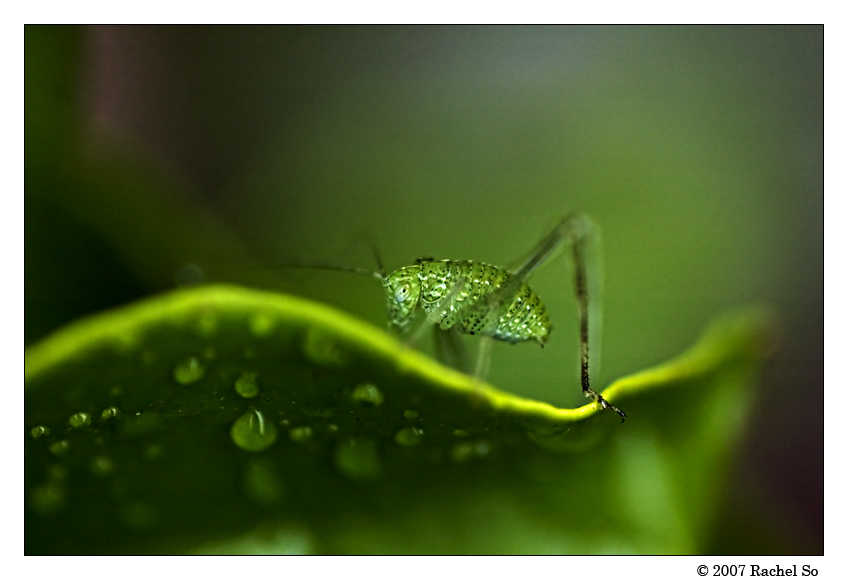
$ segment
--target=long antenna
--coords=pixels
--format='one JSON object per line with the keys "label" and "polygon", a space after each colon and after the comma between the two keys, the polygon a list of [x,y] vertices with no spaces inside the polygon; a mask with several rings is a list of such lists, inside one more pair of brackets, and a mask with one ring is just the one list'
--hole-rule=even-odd
{"label": "long antenna", "polygon": [[263,265],[262,268],[306,268],[330,270],[351,272],[372,277],[382,281],[386,278],[383,266],[379,263],[381,272],[359,267],[352,267],[323,261],[302,259],[292,259],[291,261],[279,262]]}

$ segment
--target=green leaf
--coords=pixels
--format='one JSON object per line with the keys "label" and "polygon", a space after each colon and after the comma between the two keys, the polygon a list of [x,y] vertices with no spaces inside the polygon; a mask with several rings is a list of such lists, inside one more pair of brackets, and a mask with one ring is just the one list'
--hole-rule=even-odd
{"label": "green leaf", "polygon": [[627,423],[593,403],[571,411],[515,396],[445,368],[370,325],[325,306],[298,298],[228,286],[212,286],[175,292],[73,324],[26,351],[25,553],[594,553],[695,553],[708,536],[728,457],[744,424],[758,367],[775,337],[771,313],[757,308],[720,318],[694,347],[669,362],[614,382],[602,395],[630,413]]}

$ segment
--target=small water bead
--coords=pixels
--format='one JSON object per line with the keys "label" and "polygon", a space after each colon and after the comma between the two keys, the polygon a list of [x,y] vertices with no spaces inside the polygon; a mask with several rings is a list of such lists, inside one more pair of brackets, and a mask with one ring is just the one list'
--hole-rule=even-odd
{"label": "small water bead", "polygon": [[96,476],[105,476],[112,472],[113,466],[112,460],[104,456],[97,456],[92,461],[90,465],[91,472]]}
{"label": "small water bead", "polygon": [[419,413],[417,411],[413,410],[405,410],[403,413],[404,418],[409,420],[413,420],[417,418]]}
{"label": "small water bead", "polygon": [[73,429],[78,429],[88,427],[91,423],[91,415],[85,412],[81,412],[73,415],[69,418],[69,423]]}
{"label": "small water bead", "polygon": [[490,445],[487,441],[481,440],[475,443],[473,450],[474,454],[480,458],[482,458],[488,455],[490,451]]}
{"label": "small water bead", "polygon": [[462,438],[467,436],[468,433],[464,430],[460,429],[457,429],[453,431],[453,436]]}
{"label": "small water bead", "polygon": [[338,343],[336,337],[321,328],[313,327],[308,330],[302,347],[302,351],[306,358],[315,364],[323,366],[338,366],[345,365],[349,360],[349,356]]}
{"label": "small water bead", "polygon": [[452,462],[459,464],[463,464],[469,461],[473,455],[473,447],[472,443],[466,442],[455,444],[452,449],[450,455]]}
{"label": "small water bead", "polygon": [[304,426],[306,427],[297,427],[290,430],[289,433],[290,439],[294,442],[300,443],[305,442],[311,439],[313,432],[310,427]]}
{"label": "small water bead", "polygon": [[271,314],[257,313],[251,317],[249,324],[250,329],[252,334],[257,337],[265,337],[271,333],[275,326],[275,320]]}
{"label": "small water bead", "polygon": [[35,511],[43,515],[50,515],[55,513],[63,507],[66,495],[63,487],[57,483],[48,483],[31,489],[29,496],[30,507]]}
{"label": "small water bead", "polygon": [[39,438],[43,436],[48,436],[50,433],[50,428],[44,425],[40,425],[31,429],[30,433],[33,438]]}
{"label": "small water bead", "polygon": [[370,383],[362,383],[357,386],[351,394],[351,398],[358,403],[376,406],[380,406],[383,402],[384,398],[382,394],[376,386]]}
{"label": "small water bead", "polygon": [[145,449],[144,453],[144,457],[148,460],[155,460],[160,458],[163,453],[163,449],[161,445],[157,444],[151,444]]}
{"label": "small water bead", "polygon": [[257,374],[254,372],[243,372],[241,376],[235,381],[234,388],[239,395],[245,398],[255,398],[259,393],[259,387],[256,378]]}
{"label": "small water bead", "polygon": [[129,505],[121,511],[121,516],[125,524],[133,528],[145,528],[149,527],[155,523],[157,518],[156,514],[152,507],[144,503],[136,502]]}
{"label": "small water bead", "polygon": [[490,444],[486,441],[481,440],[474,443],[470,442],[464,442],[456,444],[452,449],[450,455],[452,462],[459,464],[464,464],[474,458],[482,458],[488,455],[490,451]]}
{"label": "small water bead", "polygon": [[195,327],[195,331],[201,338],[209,338],[213,336],[217,330],[218,326],[218,318],[214,310],[210,309],[206,309],[200,316],[196,322]]}
{"label": "small water bead", "polygon": [[395,441],[402,446],[413,446],[421,442],[425,433],[422,429],[414,427],[407,427],[398,431],[395,435]]}
{"label": "small water bead", "polygon": [[243,485],[246,496],[260,505],[269,506],[277,505],[282,499],[283,490],[273,464],[267,460],[253,459],[247,466],[243,479]]}
{"label": "small water bead", "polygon": [[120,416],[120,410],[116,407],[110,407],[103,410],[101,414],[101,418],[105,420],[117,418]]}
{"label": "small water bead", "polygon": [[334,433],[338,432],[339,428],[336,424],[328,424],[326,428],[327,428],[328,432],[333,433]]}
{"label": "small water bead", "polygon": [[174,379],[180,384],[185,385],[191,384],[203,378],[206,370],[197,357],[190,357],[180,363],[174,368],[173,375]]}
{"label": "small water bead", "polygon": [[237,419],[231,428],[230,434],[232,439],[235,444],[244,450],[252,452],[258,452],[264,450],[270,446],[276,441],[277,435],[277,430],[274,423],[268,421],[260,411],[252,410],[247,412]]}
{"label": "small water bead", "polygon": [[352,480],[362,482],[376,480],[381,475],[381,464],[375,441],[367,438],[350,438],[339,443],[334,453],[334,463],[338,471],[344,476]]}
{"label": "small water bead", "polygon": [[66,453],[70,448],[70,444],[68,440],[61,440],[51,444],[49,448],[50,452],[57,456]]}

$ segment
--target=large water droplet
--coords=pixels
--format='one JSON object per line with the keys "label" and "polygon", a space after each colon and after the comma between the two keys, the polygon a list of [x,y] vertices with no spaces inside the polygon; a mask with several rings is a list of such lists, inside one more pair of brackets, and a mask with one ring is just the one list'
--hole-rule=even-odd
{"label": "large water droplet", "polygon": [[425,432],[422,429],[414,427],[407,427],[398,431],[395,435],[395,441],[399,444],[405,446],[413,446],[421,442]]}
{"label": "large water droplet", "polygon": [[30,432],[32,437],[37,439],[43,436],[46,436],[50,434],[50,428],[44,425],[40,425],[33,428]]}
{"label": "large water droplet", "polygon": [[90,465],[91,472],[96,476],[105,476],[112,472],[113,466],[112,460],[104,456],[97,456],[92,461]]}
{"label": "large water droplet", "polygon": [[308,330],[302,348],[304,354],[312,363],[324,366],[339,366],[348,363],[349,358],[347,354],[338,343],[335,337],[322,329],[317,327],[313,327]]}
{"label": "large water droplet", "polygon": [[61,440],[55,442],[51,444],[49,448],[50,452],[56,455],[61,455],[65,453],[70,449],[70,445],[69,441],[65,440]]}
{"label": "large water droplet", "polygon": [[120,410],[116,407],[110,407],[103,410],[101,414],[101,418],[105,420],[110,419],[118,418],[120,415]]}
{"label": "large water droplet", "polygon": [[346,477],[355,481],[371,481],[377,479],[381,472],[381,465],[375,441],[367,438],[351,438],[338,443],[334,456],[335,465],[338,471]]}
{"label": "large water droplet", "polygon": [[247,496],[254,501],[261,505],[270,506],[275,505],[281,501],[283,490],[272,463],[268,460],[253,459],[248,465],[245,472],[243,485]]}
{"label": "large water droplet", "polygon": [[257,396],[259,392],[259,387],[256,378],[256,372],[243,372],[241,376],[235,381],[234,388],[239,395],[245,398],[253,398]]}
{"label": "large water droplet", "polygon": [[357,386],[353,391],[350,398],[359,403],[376,406],[381,405],[384,399],[382,394],[375,385],[368,383],[364,383]]}
{"label": "large water droplet", "polygon": [[85,412],[81,412],[73,415],[69,418],[69,423],[73,429],[79,429],[87,427],[91,424],[91,415]]}
{"label": "large water droplet", "polygon": [[247,412],[237,419],[231,428],[230,434],[234,443],[241,448],[248,451],[255,452],[264,450],[273,444],[277,437],[277,430],[274,424],[266,419],[260,411],[252,410]]}
{"label": "large water droplet", "polygon": [[306,426],[302,427],[297,427],[290,430],[289,433],[290,439],[295,442],[305,442],[311,439],[313,432],[311,427]]}
{"label": "large water droplet", "polygon": [[190,357],[180,363],[174,368],[173,375],[174,379],[179,383],[183,385],[187,385],[199,381],[204,375],[206,370],[197,357]]}
{"label": "large water droplet", "polygon": [[418,416],[418,412],[414,410],[405,410],[403,413],[404,418],[409,420],[413,420],[417,418]]}

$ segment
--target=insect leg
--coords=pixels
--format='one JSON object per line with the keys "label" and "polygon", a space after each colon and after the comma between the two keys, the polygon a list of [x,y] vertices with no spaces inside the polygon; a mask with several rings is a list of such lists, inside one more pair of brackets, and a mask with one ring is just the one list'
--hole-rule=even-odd
{"label": "insect leg", "polygon": [[472,372],[470,365],[469,356],[460,334],[456,328],[442,329],[437,325],[432,326],[435,348],[435,352],[438,360],[452,368],[468,374]]}
{"label": "insect leg", "polygon": [[[574,215],[564,219],[532,252],[513,273],[513,277],[488,297],[491,310],[497,310],[512,300],[521,285],[534,272],[558,254],[566,243],[571,245],[575,279],[575,291],[578,305],[580,325],[580,346],[581,387],[586,396],[594,398],[603,408],[611,408],[625,420],[626,414],[609,403],[590,387],[590,372],[589,359],[591,332],[593,327],[594,358],[598,365],[601,342],[601,269],[598,253],[600,244],[597,228],[587,219],[579,215]],[[498,321],[497,315],[490,324],[492,333]]]}
{"label": "insect leg", "polygon": [[479,340],[479,346],[474,376],[477,380],[482,380],[486,378],[488,374],[491,360],[492,348],[494,340],[490,337],[482,335]]}

